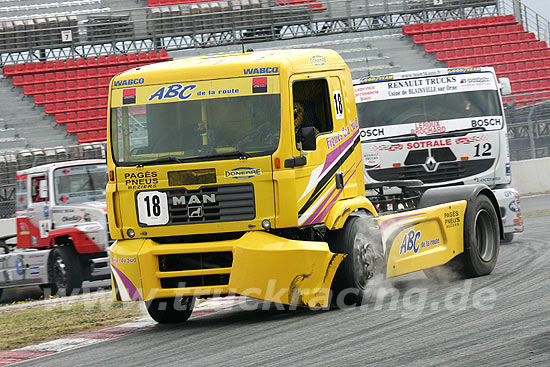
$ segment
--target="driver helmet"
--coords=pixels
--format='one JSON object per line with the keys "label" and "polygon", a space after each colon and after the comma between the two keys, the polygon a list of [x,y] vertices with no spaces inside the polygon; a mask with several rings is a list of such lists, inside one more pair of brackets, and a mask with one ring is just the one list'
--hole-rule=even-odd
{"label": "driver helmet", "polygon": [[294,109],[294,123],[295,129],[298,129],[302,124],[304,120],[304,116],[305,114],[303,104],[299,102],[295,101],[293,111]]}

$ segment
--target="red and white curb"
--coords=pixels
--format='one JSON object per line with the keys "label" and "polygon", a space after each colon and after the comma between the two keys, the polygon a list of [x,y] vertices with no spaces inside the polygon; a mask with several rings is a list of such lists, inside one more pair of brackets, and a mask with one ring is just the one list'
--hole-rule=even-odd
{"label": "red and white curb", "polygon": [[[117,326],[78,335],[71,337],[59,339],[0,353],[0,366],[6,366],[15,363],[34,359],[56,353],[83,347],[111,340],[140,331],[150,329],[157,325],[151,318],[147,317],[142,319]],[[232,297],[217,298],[202,303],[195,308],[190,318],[191,319],[205,316],[235,307],[239,304],[246,301],[246,297]]]}

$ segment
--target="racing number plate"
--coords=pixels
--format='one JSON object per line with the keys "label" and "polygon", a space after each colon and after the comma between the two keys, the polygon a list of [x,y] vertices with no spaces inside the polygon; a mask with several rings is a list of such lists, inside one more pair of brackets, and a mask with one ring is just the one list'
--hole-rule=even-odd
{"label": "racing number plate", "polygon": [[137,209],[139,222],[148,225],[163,225],[168,223],[169,219],[168,202],[166,193],[157,191],[147,191],[137,193]]}

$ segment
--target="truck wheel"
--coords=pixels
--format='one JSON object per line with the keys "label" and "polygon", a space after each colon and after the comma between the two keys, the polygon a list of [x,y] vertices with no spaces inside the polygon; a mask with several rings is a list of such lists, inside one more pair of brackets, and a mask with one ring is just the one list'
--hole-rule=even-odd
{"label": "truck wheel", "polygon": [[195,302],[195,297],[191,296],[186,297],[164,298],[154,299],[150,301],[146,301],[146,307],[149,314],[156,322],[164,324],[165,323],[179,323],[184,322],[189,318],[192,313]]}
{"label": "truck wheel", "polygon": [[374,276],[378,274],[385,274],[385,264],[380,233],[376,220],[370,217],[362,216],[355,216],[349,218],[342,229],[328,233],[328,241],[332,252],[343,253],[347,255],[337,270],[332,286],[333,296],[332,303],[339,308],[343,308],[361,304],[366,301],[374,281]]}
{"label": "truck wheel", "polygon": [[0,299],[1,301],[3,290],[3,288],[0,288]]}
{"label": "truck wheel", "polygon": [[462,257],[464,268],[464,275],[467,277],[476,277],[490,274],[495,267],[498,256],[500,244],[499,224],[497,214],[493,205],[489,198],[484,195],[479,195],[471,207],[466,209],[464,229],[464,246],[465,250],[461,257]]}
{"label": "truck wheel", "polygon": [[50,289],[52,295],[58,294],[69,296],[76,292],[80,293],[82,284],[82,272],[81,265],[76,252],[73,247],[69,246],[65,246],[53,249],[49,265],[52,282],[46,286]]}
{"label": "truck wheel", "polygon": [[481,276],[490,274],[495,267],[499,251],[499,227],[497,215],[491,200],[484,195],[479,195],[466,209],[464,224],[464,252],[453,259],[447,264],[428,269],[424,269],[424,274],[430,279],[440,281],[449,281],[461,278],[468,278]]}
{"label": "truck wheel", "polygon": [[511,243],[513,241],[514,237],[514,233],[505,233],[503,238],[501,239],[501,243]]}

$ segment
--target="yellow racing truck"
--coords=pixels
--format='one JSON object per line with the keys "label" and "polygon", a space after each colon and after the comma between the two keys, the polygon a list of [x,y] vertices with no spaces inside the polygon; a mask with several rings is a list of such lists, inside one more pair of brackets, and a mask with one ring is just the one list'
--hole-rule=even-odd
{"label": "yellow racing truck", "polygon": [[111,82],[109,102],[107,203],[110,234],[117,241],[110,249],[114,301],[145,301],[150,316],[159,323],[184,322],[191,314],[195,298],[237,294],[276,303],[309,307],[348,306],[362,303],[375,274],[392,277],[424,269],[427,275],[437,277],[439,268],[450,268],[463,278],[489,274],[496,264],[503,227],[497,212],[498,204],[491,190],[483,184],[425,190],[419,180],[384,182],[365,185],[358,121],[350,70],[340,56],[332,50],[310,49],[306,50],[277,50],[185,59],[136,68],[117,75]]}

